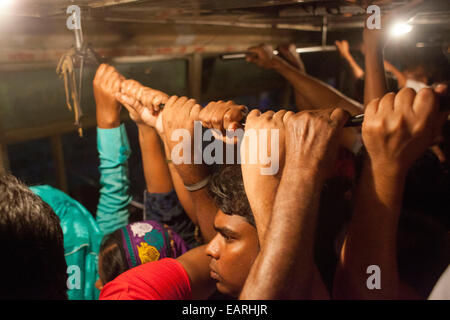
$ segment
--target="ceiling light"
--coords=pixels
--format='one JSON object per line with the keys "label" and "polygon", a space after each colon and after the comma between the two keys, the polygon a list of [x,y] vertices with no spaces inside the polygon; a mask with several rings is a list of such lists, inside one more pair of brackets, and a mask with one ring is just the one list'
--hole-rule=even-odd
{"label": "ceiling light", "polygon": [[0,0],[0,8],[6,7],[12,4],[13,2],[13,0]]}
{"label": "ceiling light", "polygon": [[397,23],[391,28],[390,32],[392,36],[396,37],[401,36],[412,31],[413,28],[412,25],[411,25],[407,23]]}

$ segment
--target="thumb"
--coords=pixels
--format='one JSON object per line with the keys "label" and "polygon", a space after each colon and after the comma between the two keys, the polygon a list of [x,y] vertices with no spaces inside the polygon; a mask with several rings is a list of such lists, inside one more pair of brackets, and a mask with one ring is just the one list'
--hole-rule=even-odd
{"label": "thumb", "polygon": [[330,116],[330,119],[334,122],[336,123],[338,128],[343,128],[344,126],[347,122],[350,117],[350,113],[349,112],[345,110],[340,108],[337,108],[333,110]]}

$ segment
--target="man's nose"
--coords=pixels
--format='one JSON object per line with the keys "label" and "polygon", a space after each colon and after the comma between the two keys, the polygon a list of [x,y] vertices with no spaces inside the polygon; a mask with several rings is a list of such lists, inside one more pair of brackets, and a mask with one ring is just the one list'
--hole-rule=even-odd
{"label": "man's nose", "polygon": [[220,255],[219,252],[220,254],[219,246],[217,240],[217,234],[210,242],[207,246],[205,250],[206,254],[211,257],[215,259],[218,259]]}

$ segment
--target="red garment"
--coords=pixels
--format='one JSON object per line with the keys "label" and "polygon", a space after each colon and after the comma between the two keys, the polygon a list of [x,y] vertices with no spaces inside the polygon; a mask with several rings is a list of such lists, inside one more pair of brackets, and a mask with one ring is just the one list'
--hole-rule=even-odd
{"label": "red garment", "polygon": [[160,260],[143,264],[125,272],[112,281],[107,283],[102,290],[100,296],[100,300],[186,300],[191,299],[191,290],[188,275],[182,265],[175,259],[169,258],[165,258]]}
{"label": "red garment", "polygon": [[351,152],[343,148],[340,148],[338,154],[335,164],[333,176],[337,176],[349,179],[350,181],[354,181],[356,176],[355,155]]}

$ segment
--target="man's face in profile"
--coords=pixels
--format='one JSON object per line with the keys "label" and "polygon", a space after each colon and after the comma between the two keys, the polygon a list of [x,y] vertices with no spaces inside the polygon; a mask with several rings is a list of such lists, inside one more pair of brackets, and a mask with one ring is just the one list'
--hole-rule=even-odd
{"label": "man's face in profile", "polygon": [[214,226],[217,232],[216,236],[212,239],[206,249],[206,253],[212,258],[210,263],[211,277],[217,281],[217,289],[222,293],[234,297],[238,297],[243,287],[253,263],[256,258],[259,251],[259,243],[256,228],[249,223],[244,217],[236,215],[228,215],[219,210],[216,216]]}

